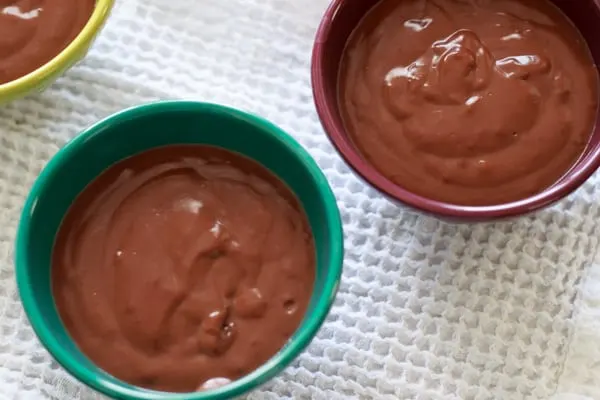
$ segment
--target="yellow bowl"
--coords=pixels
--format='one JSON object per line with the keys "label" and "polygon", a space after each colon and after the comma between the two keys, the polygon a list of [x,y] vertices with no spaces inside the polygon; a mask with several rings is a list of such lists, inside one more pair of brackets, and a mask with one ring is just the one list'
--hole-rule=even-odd
{"label": "yellow bowl", "polygon": [[70,44],[60,53],[48,62],[30,73],[10,82],[0,85],[0,103],[8,102],[34,91],[40,91],[44,89],[52,83],[63,73],[77,62],[83,59],[94,40],[106,21],[114,4],[114,0],[97,0],[95,8],[89,20],[82,30]]}

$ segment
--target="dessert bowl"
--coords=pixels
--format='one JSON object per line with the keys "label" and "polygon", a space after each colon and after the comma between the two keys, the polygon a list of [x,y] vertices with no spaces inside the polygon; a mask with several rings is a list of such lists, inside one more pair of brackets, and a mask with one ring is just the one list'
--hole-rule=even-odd
{"label": "dessert bowl", "polygon": [[[37,336],[56,361],[78,380],[99,392],[117,399],[211,400],[233,398],[254,389],[279,373],[302,352],[316,334],[326,317],[335,297],[341,275],[343,256],[343,239],[341,221],[335,198],[323,174],[314,161],[300,145],[280,129],[261,118],[219,105],[182,101],[166,101],[139,106],[118,113],[90,127],[62,148],[49,162],[36,181],[25,203],[17,234],[15,254],[16,276],[19,293],[26,313]],[[295,194],[305,212],[314,238],[316,261],[315,279],[308,307],[300,326],[282,349],[268,361],[251,373],[219,389],[190,393],[169,393],[150,390],[128,384],[113,377],[96,366],[79,350],[62,323],[54,300],[51,285],[51,258],[56,235],[65,214],[78,194],[103,171],[120,160],[150,149],[173,144],[199,144],[215,146],[239,153],[260,163],[283,181]]]}
{"label": "dessert bowl", "polygon": [[[490,220],[517,216],[532,212],[548,206],[568,195],[584,183],[600,166],[600,122],[597,114],[593,131],[582,155],[571,168],[555,183],[541,192],[513,202],[488,206],[463,206],[428,198],[412,192],[391,181],[375,168],[361,153],[355,146],[343,122],[338,97],[338,79],[344,50],[350,36],[361,20],[378,2],[378,0],[355,1],[349,0],[333,0],[325,13],[318,29],[313,49],[311,70],[313,95],[317,111],[324,130],[339,153],[356,174],[391,200],[438,217],[455,221],[470,222]],[[566,0],[554,0],[553,3],[561,9],[580,31],[587,43],[596,66],[600,64],[600,38],[596,27],[600,24],[600,6],[593,0],[572,1]]]}
{"label": "dessert bowl", "polygon": [[90,18],[82,30],[68,46],[48,62],[35,70],[17,79],[0,85],[0,103],[5,103],[26,95],[31,92],[43,90],[51,84],[68,69],[85,57],[85,55],[104,25],[114,5],[114,0],[97,0],[94,10]]}

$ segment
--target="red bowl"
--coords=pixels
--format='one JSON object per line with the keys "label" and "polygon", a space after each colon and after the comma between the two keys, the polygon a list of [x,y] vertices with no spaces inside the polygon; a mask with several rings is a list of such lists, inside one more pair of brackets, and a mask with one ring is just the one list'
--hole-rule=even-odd
{"label": "red bowl", "polygon": [[[355,147],[344,127],[340,113],[337,94],[338,76],[342,56],[347,40],[364,15],[376,4],[379,0],[333,0],[325,13],[317,32],[313,50],[311,70],[313,95],[319,117],[326,133],[337,150],[353,170],[368,183],[391,199],[427,213],[446,219],[465,221],[483,221],[517,216],[532,212],[548,206],[570,194],[585,182],[600,166],[600,119],[597,117],[593,133],[584,153],[570,171],[551,187],[536,195],[513,202],[490,206],[462,206],[430,199],[411,192],[389,180],[367,161]],[[556,5],[572,20],[587,41],[596,65],[600,64],[600,0],[552,0]]]}

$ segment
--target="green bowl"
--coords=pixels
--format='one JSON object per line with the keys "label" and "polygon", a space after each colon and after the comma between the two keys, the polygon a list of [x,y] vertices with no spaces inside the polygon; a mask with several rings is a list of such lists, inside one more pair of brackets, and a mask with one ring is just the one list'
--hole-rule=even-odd
{"label": "green bowl", "polygon": [[[263,119],[232,109],[217,105],[196,102],[170,101],[143,105],[117,113],[89,128],[61,149],[49,162],[35,183],[25,203],[17,233],[15,258],[17,285],[24,308],[32,326],[39,339],[59,364],[80,381],[99,392],[117,399],[206,400],[228,399],[245,393],[263,384],[278,374],[302,352],[316,334],[326,317],[334,300],[341,276],[343,257],[343,239],[341,222],[335,198],[323,174],[309,154],[295,141],[280,129]],[[308,217],[316,245],[317,267],[313,292],[304,320],[285,347],[257,370],[225,387],[211,391],[181,394],[153,391],[130,385],[113,377],[96,366],[80,351],[65,329],[57,312],[51,289],[51,255],[56,234],[66,212],[78,194],[103,171],[113,164],[127,157],[152,148],[172,144],[203,144],[217,146],[243,154],[257,161],[274,173],[290,187],[299,199]]]}

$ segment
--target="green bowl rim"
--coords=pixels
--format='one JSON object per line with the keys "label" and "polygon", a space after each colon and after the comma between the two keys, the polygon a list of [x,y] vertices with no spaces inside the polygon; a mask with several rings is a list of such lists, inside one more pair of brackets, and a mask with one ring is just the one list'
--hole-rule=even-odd
{"label": "green bowl rim", "polygon": [[[203,102],[170,100],[155,102],[132,107],[116,113],[92,125],[65,145],[51,158],[34,183],[24,205],[18,227],[15,248],[15,263],[17,286],[27,317],[40,341],[59,364],[73,376],[88,386],[106,395],[122,399],[157,400],[223,400],[238,396],[255,389],[280,373],[306,348],[318,331],[326,318],[335,299],[342,272],[344,250],[342,224],[335,197],[322,171],[304,148],[290,136],[272,123],[258,116],[225,106]],[[88,139],[103,132],[106,128],[130,119],[144,117],[148,115],[176,110],[201,111],[242,119],[271,135],[290,150],[309,173],[316,184],[325,205],[326,221],[329,227],[329,239],[331,243],[331,259],[326,276],[324,293],[315,306],[315,310],[303,324],[303,329],[299,330],[296,337],[287,344],[281,351],[252,373],[224,387],[206,392],[178,393],[159,392],[135,387],[128,388],[103,379],[90,370],[81,367],[59,343],[55,336],[45,324],[39,308],[35,301],[27,272],[27,239],[30,234],[30,219],[38,197],[50,177],[65,166],[66,161]]]}

